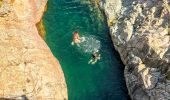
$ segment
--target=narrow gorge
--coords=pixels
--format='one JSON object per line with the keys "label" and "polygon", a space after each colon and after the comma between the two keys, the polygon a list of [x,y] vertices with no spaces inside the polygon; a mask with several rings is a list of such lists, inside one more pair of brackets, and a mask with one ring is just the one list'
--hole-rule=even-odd
{"label": "narrow gorge", "polygon": [[[170,0],[47,0],[0,0],[0,100],[131,100],[170,100],[170,27]],[[74,33],[78,34],[79,43],[74,42]],[[99,57],[97,60],[94,51],[98,53]],[[90,63],[91,60],[96,60],[96,63]]]}
{"label": "narrow gorge", "polygon": [[[95,1],[89,0],[48,0],[47,6],[47,10],[43,16],[43,20],[46,31],[45,41],[51,49],[54,55],[60,62],[64,72],[67,85],[68,93],[68,99],[71,100],[125,100],[129,99],[128,93],[125,82],[124,76],[123,74],[124,66],[120,59],[118,53],[114,49],[109,33],[109,29],[107,23],[103,14],[97,6]],[[86,41],[79,44],[79,46],[75,45],[71,45],[74,30],[80,33],[80,37],[85,37]],[[93,49],[98,49],[101,55],[101,59],[95,64],[87,64],[90,59]]]}

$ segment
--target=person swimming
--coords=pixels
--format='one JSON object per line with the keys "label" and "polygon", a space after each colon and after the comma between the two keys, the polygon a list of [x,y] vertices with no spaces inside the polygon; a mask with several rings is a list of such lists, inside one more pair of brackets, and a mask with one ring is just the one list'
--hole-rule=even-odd
{"label": "person swimming", "polygon": [[76,30],[73,34],[73,40],[71,44],[74,45],[74,43],[78,45],[79,46],[78,44],[85,41],[85,37],[80,37],[78,32]]}
{"label": "person swimming", "polygon": [[76,31],[73,33],[73,38],[72,45],[73,45],[75,44],[73,43],[78,44],[81,42],[80,39],[79,33]]}
{"label": "person swimming", "polygon": [[99,51],[98,50],[94,50],[92,54],[91,59],[88,63],[88,64],[92,63],[90,64],[95,64],[99,59],[100,61],[100,54],[98,53]]}

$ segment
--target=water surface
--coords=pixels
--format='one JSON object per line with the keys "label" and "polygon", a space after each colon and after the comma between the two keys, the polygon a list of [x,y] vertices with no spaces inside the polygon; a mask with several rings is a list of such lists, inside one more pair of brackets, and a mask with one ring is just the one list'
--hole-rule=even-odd
{"label": "water surface", "polygon": [[[122,63],[116,51],[114,50],[111,39],[109,35],[109,31],[105,20],[98,8],[91,3],[87,0],[48,0],[48,9],[43,18],[44,23],[46,28],[46,32],[47,34],[45,38],[47,43],[54,54],[61,64],[65,75],[66,83],[67,83],[69,100],[128,100],[128,95],[125,83],[123,72],[124,68]],[[72,32],[78,31],[81,36],[85,36],[89,38],[93,37],[91,42],[90,40],[86,42],[86,45],[80,45],[79,47],[75,45],[73,46],[71,45],[72,37]],[[91,47],[100,47],[99,51],[102,57],[101,60],[94,65],[88,64],[88,62],[91,56],[90,51]],[[89,51],[85,52],[86,49],[89,49]],[[98,41],[100,42],[93,42]]]}

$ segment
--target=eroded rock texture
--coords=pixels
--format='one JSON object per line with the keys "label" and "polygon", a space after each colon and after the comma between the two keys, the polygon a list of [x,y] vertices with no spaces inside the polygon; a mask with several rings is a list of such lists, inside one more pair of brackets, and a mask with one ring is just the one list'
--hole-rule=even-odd
{"label": "eroded rock texture", "polygon": [[103,8],[108,19],[108,23],[110,27],[110,33],[115,47],[120,54],[122,60],[125,65],[125,72],[124,70],[126,82],[131,98],[135,100],[170,100],[170,0],[101,0],[100,5]]}
{"label": "eroded rock texture", "polygon": [[26,100],[28,99],[33,100],[67,100],[67,91],[64,76],[61,68],[59,63],[52,54],[50,50],[46,44],[41,38],[38,34],[37,29],[35,25],[41,19],[45,5],[48,0],[0,0],[0,99],[5,98],[9,99]]}

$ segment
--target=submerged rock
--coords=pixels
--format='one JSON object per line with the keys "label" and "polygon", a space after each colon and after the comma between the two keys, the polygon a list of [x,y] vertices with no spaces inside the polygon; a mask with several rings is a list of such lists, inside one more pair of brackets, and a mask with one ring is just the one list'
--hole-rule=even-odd
{"label": "submerged rock", "polygon": [[[115,47],[117,51],[118,51],[125,66],[124,75],[125,73],[126,84],[130,95],[132,99],[137,100],[170,100],[170,94],[169,90],[170,86],[170,73],[169,75],[170,67],[170,47],[170,24],[169,26],[170,20],[170,0],[101,0],[100,5],[104,10],[107,17],[108,23],[111,21],[114,23],[111,27],[109,24],[110,30],[110,33]],[[116,22],[111,19],[115,18]]]}
{"label": "submerged rock", "polygon": [[42,16],[47,0],[1,0],[0,13],[0,71],[0,99],[15,99],[19,100],[21,99],[28,100],[26,99],[35,100],[45,100],[49,99],[54,100],[67,100],[67,90],[65,81],[63,73],[61,67],[59,63],[52,54],[50,50],[46,44],[39,35],[36,27],[36,23],[39,22]]}

